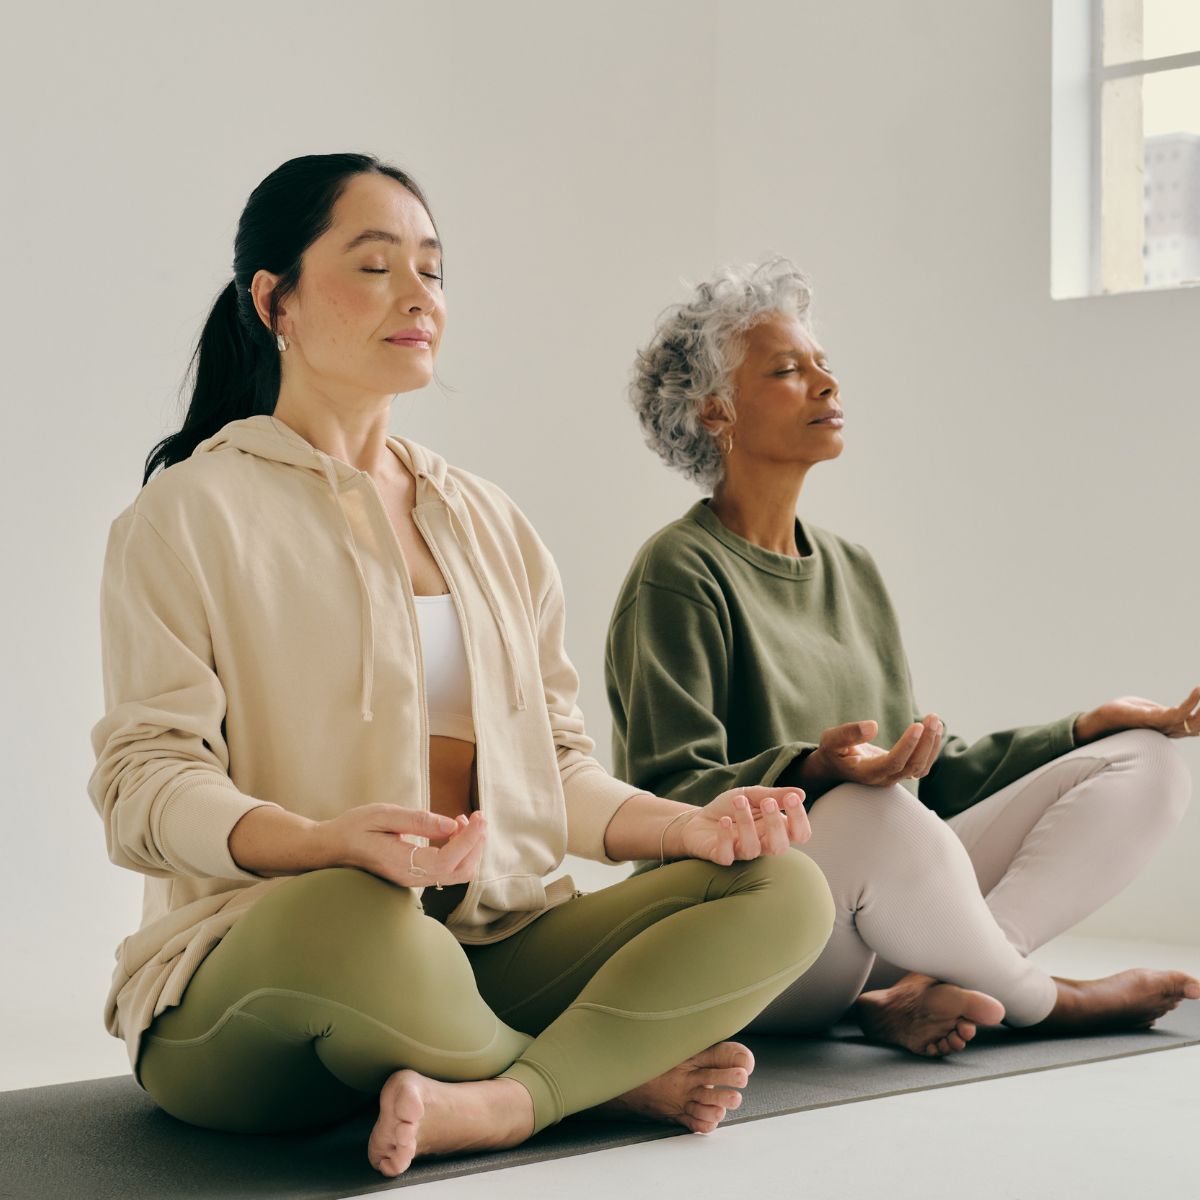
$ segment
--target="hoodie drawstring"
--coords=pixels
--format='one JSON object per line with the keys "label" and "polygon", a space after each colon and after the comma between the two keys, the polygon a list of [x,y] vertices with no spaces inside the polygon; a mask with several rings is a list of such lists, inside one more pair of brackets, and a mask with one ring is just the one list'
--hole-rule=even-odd
{"label": "hoodie drawstring", "polygon": [[348,517],[342,505],[335,471],[328,456],[318,451],[319,459],[345,527],[346,537],[354,563],[359,584],[361,635],[361,716],[363,721],[368,722],[373,720],[372,704],[373,700],[374,644],[373,612],[368,588]]}

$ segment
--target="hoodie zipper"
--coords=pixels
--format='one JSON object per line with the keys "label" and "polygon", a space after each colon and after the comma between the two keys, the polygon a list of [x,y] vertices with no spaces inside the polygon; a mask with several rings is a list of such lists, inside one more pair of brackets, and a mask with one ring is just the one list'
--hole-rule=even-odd
{"label": "hoodie zipper", "polygon": [[[394,549],[400,560],[402,587],[409,616],[416,661],[417,685],[419,705],[421,756],[421,799],[423,811],[431,812],[431,796],[428,719],[428,707],[425,683],[425,669],[420,634],[419,620],[413,595],[413,589],[403,551],[374,481],[367,472],[360,472],[375,498],[392,538]],[[423,836],[424,845],[429,845],[429,839]],[[422,884],[419,894],[425,890]]]}
{"label": "hoodie zipper", "polygon": [[[456,612],[464,645],[471,696],[472,719],[475,735],[475,765],[478,811],[483,812],[483,797],[486,773],[483,764],[481,729],[478,707],[478,689],[474,675],[474,663],[472,647],[463,606],[446,563],[431,534],[423,516],[416,512],[415,504],[411,516],[425,541],[441,572],[449,590]],[[481,856],[478,870],[469,881],[459,906],[445,917],[447,925],[455,910],[470,911],[468,905],[474,901],[481,885],[480,880],[484,860]],[[428,739],[426,735],[426,753],[428,753]]]}

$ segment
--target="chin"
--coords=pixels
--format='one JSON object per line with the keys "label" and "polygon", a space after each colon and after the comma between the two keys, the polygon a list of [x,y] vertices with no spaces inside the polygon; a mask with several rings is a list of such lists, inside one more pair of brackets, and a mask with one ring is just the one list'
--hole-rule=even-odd
{"label": "chin", "polygon": [[387,381],[383,390],[390,394],[398,394],[418,390],[427,386],[432,380],[432,371],[418,372],[409,371],[401,375],[394,376]]}
{"label": "chin", "polygon": [[798,456],[798,461],[806,463],[811,467],[822,462],[831,461],[840,456],[844,448],[844,443],[840,436],[834,441],[830,441],[818,449],[814,448],[808,448]]}

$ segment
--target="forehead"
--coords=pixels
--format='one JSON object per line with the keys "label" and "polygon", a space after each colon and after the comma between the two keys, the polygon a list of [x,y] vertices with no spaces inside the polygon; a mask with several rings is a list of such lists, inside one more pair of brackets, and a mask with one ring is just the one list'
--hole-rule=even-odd
{"label": "forehead", "polygon": [[331,226],[324,236],[338,240],[339,247],[348,238],[367,228],[393,231],[406,240],[413,239],[417,242],[436,236],[432,221],[421,203],[412,192],[391,177],[370,173],[355,175],[345,187],[334,206]]}
{"label": "forehead", "polygon": [[799,351],[803,354],[819,357],[824,352],[811,333],[795,314],[773,313],[756,323],[745,336],[748,353],[769,357],[788,352]]}

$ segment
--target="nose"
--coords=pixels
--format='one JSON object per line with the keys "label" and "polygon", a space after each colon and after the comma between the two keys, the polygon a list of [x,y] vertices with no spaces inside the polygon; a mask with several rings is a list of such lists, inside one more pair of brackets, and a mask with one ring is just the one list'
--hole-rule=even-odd
{"label": "nose", "polygon": [[418,272],[414,271],[409,275],[409,285],[405,288],[401,303],[410,314],[432,312],[437,306],[437,294],[433,288]]}

